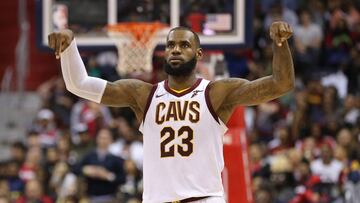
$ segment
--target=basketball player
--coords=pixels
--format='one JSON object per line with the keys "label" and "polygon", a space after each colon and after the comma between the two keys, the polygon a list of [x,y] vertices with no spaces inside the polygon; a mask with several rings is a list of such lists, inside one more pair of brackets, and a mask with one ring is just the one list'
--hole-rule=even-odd
{"label": "basketball player", "polygon": [[274,22],[270,29],[270,37],[274,41],[273,56],[273,71],[272,75],[252,81],[236,78],[232,78],[209,82],[195,76],[195,70],[196,62],[203,56],[198,35],[189,29],[181,27],[174,28],[168,33],[165,51],[165,70],[168,75],[168,79],[155,85],[133,79],[125,79],[114,82],[108,82],[99,78],[89,77],[79,54],[73,34],[70,30],[49,34],[49,46],[55,50],[56,57],[61,59],[62,73],[68,90],[80,97],[109,106],[120,107],[130,107],[135,113],[138,119],[142,121],[140,128],[144,137],[144,163],[143,170],[144,184],[143,203],[181,202],[212,203],[225,203],[222,184],[221,173],[224,164],[223,155],[222,136],[226,130],[226,124],[234,108],[239,105],[255,105],[275,99],[291,90],[294,85],[294,71],[292,58],[287,41],[293,33],[292,28],[286,22]]}

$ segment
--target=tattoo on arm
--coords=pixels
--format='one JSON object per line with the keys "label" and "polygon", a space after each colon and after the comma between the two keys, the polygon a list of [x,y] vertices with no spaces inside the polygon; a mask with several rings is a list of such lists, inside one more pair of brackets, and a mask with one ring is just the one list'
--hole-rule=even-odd
{"label": "tattoo on arm", "polygon": [[231,82],[234,84],[231,84],[233,90],[229,93],[223,105],[229,106],[244,105],[246,106],[257,105],[257,104],[272,100],[281,95],[279,89],[274,86],[274,81],[271,76],[267,76],[250,82],[243,79],[240,85],[239,82]]}
{"label": "tattoo on arm", "polygon": [[266,78],[262,78],[261,81],[256,81],[256,83],[252,84],[249,85],[252,87],[250,87],[247,95],[251,98],[252,97],[256,103],[257,102],[271,99],[271,98],[278,95],[278,91],[271,85],[272,81],[265,81],[267,80],[271,80],[271,78],[264,77]]}
{"label": "tattoo on arm", "polygon": [[275,45],[273,47],[274,52],[273,61],[272,65],[273,73],[272,75],[275,81],[275,85],[285,88],[291,89],[293,87],[295,78],[293,62],[290,50],[287,42],[285,42],[282,47],[279,47]]}

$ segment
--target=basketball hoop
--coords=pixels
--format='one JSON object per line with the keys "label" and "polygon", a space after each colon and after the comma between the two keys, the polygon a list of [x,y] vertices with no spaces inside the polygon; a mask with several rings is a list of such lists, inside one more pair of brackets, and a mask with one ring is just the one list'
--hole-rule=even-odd
{"label": "basketball hoop", "polygon": [[127,22],[108,26],[108,34],[114,41],[118,50],[118,62],[117,69],[118,73],[122,76],[135,73],[148,73],[152,71],[152,56],[155,48],[158,42],[158,35],[160,31],[167,27],[166,25],[158,22]]}

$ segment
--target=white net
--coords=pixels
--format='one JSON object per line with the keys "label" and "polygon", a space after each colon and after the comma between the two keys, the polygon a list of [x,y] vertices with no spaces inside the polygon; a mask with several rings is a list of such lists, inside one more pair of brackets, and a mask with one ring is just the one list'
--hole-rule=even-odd
{"label": "white net", "polygon": [[152,58],[154,50],[158,42],[158,33],[166,27],[162,24],[156,23],[124,23],[122,24],[115,25],[109,28],[108,34],[114,41],[118,50],[118,60],[117,71],[121,76],[125,76],[131,74],[137,74],[148,73],[152,72]]}

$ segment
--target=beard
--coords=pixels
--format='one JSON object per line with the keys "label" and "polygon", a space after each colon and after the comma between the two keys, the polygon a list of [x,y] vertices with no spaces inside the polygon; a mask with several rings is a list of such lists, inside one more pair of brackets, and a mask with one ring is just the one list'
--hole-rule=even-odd
{"label": "beard", "polygon": [[179,65],[175,68],[173,68],[171,64],[169,64],[165,59],[164,69],[167,74],[173,76],[188,76],[192,73],[196,66],[197,61],[196,57],[193,57],[190,61],[183,63]]}

